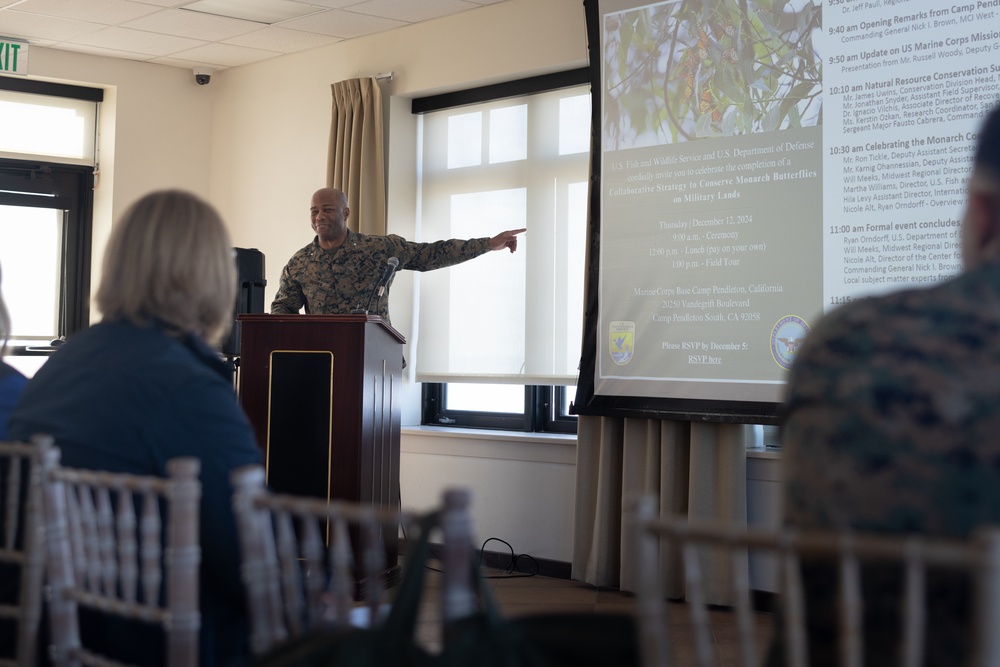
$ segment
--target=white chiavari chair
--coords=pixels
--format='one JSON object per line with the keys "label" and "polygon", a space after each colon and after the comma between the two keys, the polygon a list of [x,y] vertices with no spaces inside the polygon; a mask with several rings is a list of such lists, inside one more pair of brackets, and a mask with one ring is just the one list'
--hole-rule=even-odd
{"label": "white chiavari chair", "polygon": [[[395,563],[387,563],[385,541],[396,537],[401,526],[409,539],[414,536],[420,518],[410,513],[363,504],[275,493],[265,489],[263,467],[249,466],[233,471],[234,507],[241,544],[243,576],[250,612],[252,653],[259,655],[280,644],[319,631],[355,624],[367,627],[381,622],[387,611],[387,574]],[[440,524],[446,537],[442,611],[445,618],[457,618],[469,613],[475,601],[471,575],[471,535],[468,490],[453,490],[446,493]],[[449,577],[448,553],[461,563]]]}
{"label": "white chiavari chair", "polygon": [[197,667],[200,622],[198,593],[200,557],[199,537],[200,463],[196,458],[180,458],[167,461],[167,478],[64,467],[59,465],[59,451],[45,452],[42,483],[45,512],[50,625],[50,654],[56,667],[81,665],[118,665],[113,656],[98,655],[80,634],[79,611],[82,606],[101,614],[162,625],[165,635],[165,664],[169,667]]}
{"label": "white chiavari chair", "polygon": [[9,585],[17,577],[19,584],[16,598],[0,605],[0,621],[6,624],[13,642],[13,654],[0,656],[0,667],[33,667],[37,661],[37,644],[42,602],[42,583],[44,572],[44,535],[42,531],[41,474],[40,462],[43,453],[52,447],[52,438],[38,435],[31,443],[0,442],[0,494],[0,564],[5,570],[3,578]]}
{"label": "white chiavari chair", "polygon": [[[985,528],[966,541],[907,535],[890,535],[846,531],[744,530],[721,525],[689,522],[682,517],[660,517],[655,497],[641,497],[633,513],[639,548],[637,605],[644,667],[698,666],[720,665],[705,599],[705,584],[699,561],[704,549],[727,551],[732,562],[733,610],[738,639],[737,665],[759,665],[766,646],[760,646],[751,603],[752,593],[746,567],[747,553],[772,555],[780,570],[779,602],[784,611],[778,618],[784,663],[790,667],[804,667],[810,664],[810,647],[805,618],[809,604],[809,587],[802,577],[802,561],[830,563],[839,574],[835,587],[838,663],[846,667],[860,667],[864,664],[863,569],[877,563],[897,569],[901,580],[900,599],[890,604],[899,610],[899,655],[903,667],[916,667],[925,664],[925,639],[936,629],[927,625],[927,590],[928,570],[966,572],[973,583],[971,666],[994,667],[1000,664],[1000,634],[996,630],[1000,617],[1000,531],[993,527]],[[692,624],[683,626],[686,638],[671,633],[660,570],[662,548],[678,549],[684,572],[685,596]]]}

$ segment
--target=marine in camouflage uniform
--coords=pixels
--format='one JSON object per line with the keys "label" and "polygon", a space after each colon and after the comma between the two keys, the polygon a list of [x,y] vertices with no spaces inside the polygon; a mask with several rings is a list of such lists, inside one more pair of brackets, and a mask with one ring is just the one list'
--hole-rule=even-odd
{"label": "marine in camouflage uniform", "polygon": [[991,263],[931,288],[910,290],[854,303],[831,314],[809,334],[792,368],[782,440],[787,477],[785,496],[786,519],[795,524],[965,536],[978,524],[1000,521],[1000,264]]}
{"label": "marine in camouflage uniform", "polygon": [[[312,243],[296,252],[283,269],[275,299],[271,306],[271,313],[297,313],[303,306],[309,314],[345,314],[357,308],[365,308],[373,290],[384,274],[390,257],[399,258],[399,269],[425,271],[447,267],[472,259],[490,251],[489,238],[438,241],[431,243],[410,242],[397,235],[372,236],[349,231],[347,238],[341,246],[326,250],[321,247],[317,237]],[[373,313],[389,322],[387,297],[378,300]]]}
{"label": "marine in camouflage uniform", "polygon": [[[965,537],[978,525],[1000,521],[1000,263],[979,267],[940,285],[861,301],[834,312],[809,334],[792,369],[782,440],[786,481],[784,496],[786,522],[796,526],[859,529]],[[960,579],[939,574],[930,578],[928,665],[959,665],[969,644],[969,586]],[[898,664],[900,578],[868,568],[864,571],[866,615],[866,665]],[[810,627],[812,665],[836,664],[835,607],[811,603],[807,611]],[[812,598],[833,599],[836,589],[836,574],[821,566],[807,566],[803,571]]]}
{"label": "marine in camouflage uniform", "polygon": [[[808,335],[791,370],[782,428],[785,521],[790,525],[817,528],[851,528],[899,533],[910,532],[964,538],[979,524],[1000,523],[1000,113],[993,111],[984,128],[977,151],[962,239],[965,272],[941,284],[860,300],[827,315]],[[964,580],[938,572],[930,578],[927,665],[963,665],[968,645],[970,587]],[[898,577],[866,569],[865,664],[898,664]],[[811,603],[808,612],[812,665],[837,664],[834,610]],[[812,566],[805,582],[814,595],[834,596],[836,576],[831,570]]]}
{"label": "marine in camouflage uniform", "polygon": [[[397,235],[375,236],[358,233],[347,229],[346,222],[349,212],[344,194],[332,188],[323,188],[313,195],[311,207],[312,227],[317,234],[312,243],[296,252],[283,269],[275,298],[270,307],[271,314],[294,314],[304,307],[308,314],[342,314],[366,307],[374,289],[386,272],[388,259],[395,256],[399,262],[397,269],[425,271],[451,266],[474,258],[493,250],[509,249],[511,253],[516,250],[517,236],[523,229],[502,232],[495,237],[466,240],[445,240],[429,243],[410,242]],[[384,296],[378,300],[375,313],[389,323],[388,298]]]}

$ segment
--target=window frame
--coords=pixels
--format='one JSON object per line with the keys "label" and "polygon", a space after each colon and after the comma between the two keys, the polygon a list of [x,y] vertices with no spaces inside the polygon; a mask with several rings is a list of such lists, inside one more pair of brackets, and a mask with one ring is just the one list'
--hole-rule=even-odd
{"label": "window frame", "polygon": [[[0,205],[63,209],[65,213],[62,238],[62,263],[59,282],[59,315],[57,325],[57,336],[67,338],[89,326],[90,308],[94,172],[94,167],[60,163],[0,158]],[[24,348],[14,345],[7,348],[8,353],[14,355],[26,353]]]}
{"label": "window frame", "polygon": [[[95,165],[61,161],[57,158],[23,156],[13,157],[0,156],[0,190],[14,190],[10,192],[0,192],[0,204],[17,206],[58,207],[66,211],[61,242],[63,261],[60,278],[58,336],[66,338],[88,327],[90,318],[94,192],[97,154],[95,145]],[[103,102],[104,90],[99,88],[13,77],[0,77],[0,90],[93,102],[99,106]],[[38,355],[39,351],[29,351],[26,346],[8,346],[5,353],[13,355]]]}
{"label": "window frame", "polygon": [[524,411],[520,413],[503,413],[483,411],[453,410],[446,409],[448,383],[421,383],[421,424],[452,428],[489,429],[538,433],[543,432],[576,434],[577,430],[577,417],[567,414],[557,414],[555,407],[560,404],[560,392],[565,391],[562,386],[524,385]]}
{"label": "window frame", "polygon": [[[421,386],[421,424],[454,428],[476,428],[528,432],[577,433],[577,416],[569,414],[556,414],[556,407],[562,403],[563,386],[523,385],[525,393],[523,413],[500,413],[484,411],[446,410],[448,383],[423,382]],[[458,91],[414,99],[411,104],[411,113],[417,114],[552,91],[592,83],[588,67],[575,69]]]}

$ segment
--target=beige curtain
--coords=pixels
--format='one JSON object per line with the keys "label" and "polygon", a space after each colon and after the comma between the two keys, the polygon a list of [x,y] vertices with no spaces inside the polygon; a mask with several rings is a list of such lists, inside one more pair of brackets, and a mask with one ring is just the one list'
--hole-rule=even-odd
{"label": "beige curtain", "polygon": [[[578,421],[575,523],[571,577],[598,586],[610,586],[634,593],[641,584],[636,577],[636,538],[627,521],[631,500],[641,494],[651,493],[659,496],[660,514],[682,514],[694,519],[722,521],[746,528],[746,444],[752,441],[752,427],[747,425],[581,416]],[[707,582],[706,593],[709,604],[732,604],[726,565],[718,554],[714,559],[702,558],[701,565]],[[675,599],[685,596],[678,552],[662,546],[660,556],[664,595]],[[588,309],[597,307],[591,291],[595,286],[587,280],[585,300]],[[586,266],[591,266],[593,245],[588,244]],[[588,218],[588,238],[593,238],[593,220]]]}
{"label": "beige curtain", "polygon": [[386,234],[386,207],[382,96],[377,80],[373,77],[365,79],[352,79],[332,84],[333,105],[332,110],[331,141],[328,162],[327,185],[341,190],[347,195],[349,211],[348,225],[352,230],[367,234]]}
{"label": "beige curtain", "polygon": [[[661,513],[680,513],[695,519],[718,521],[746,527],[746,444],[752,428],[744,425],[581,416],[578,423],[577,488],[572,577],[597,586],[610,586],[633,592],[642,584],[636,580],[635,536],[627,521],[631,500],[644,492],[658,495]],[[728,566],[720,557],[704,559],[702,565],[708,585],[708,601],[713,604],[731,604]],[[665,597],[680,598],[684,595],[678,553],[663,547],[661,558]]]}

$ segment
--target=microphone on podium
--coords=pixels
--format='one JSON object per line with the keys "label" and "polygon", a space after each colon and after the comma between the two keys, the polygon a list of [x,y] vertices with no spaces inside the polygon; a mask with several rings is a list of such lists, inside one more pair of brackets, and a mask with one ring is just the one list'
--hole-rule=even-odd
{"label": "microphone on podium", "polygon": [[388,258],[385,271],[371,293],[365,308],[362,312],[369,313],[371,308],[372,302],[377,295],[380,300],[385,293],[387,285],[392,275],[400,263],[397,257],[393,256]]}

